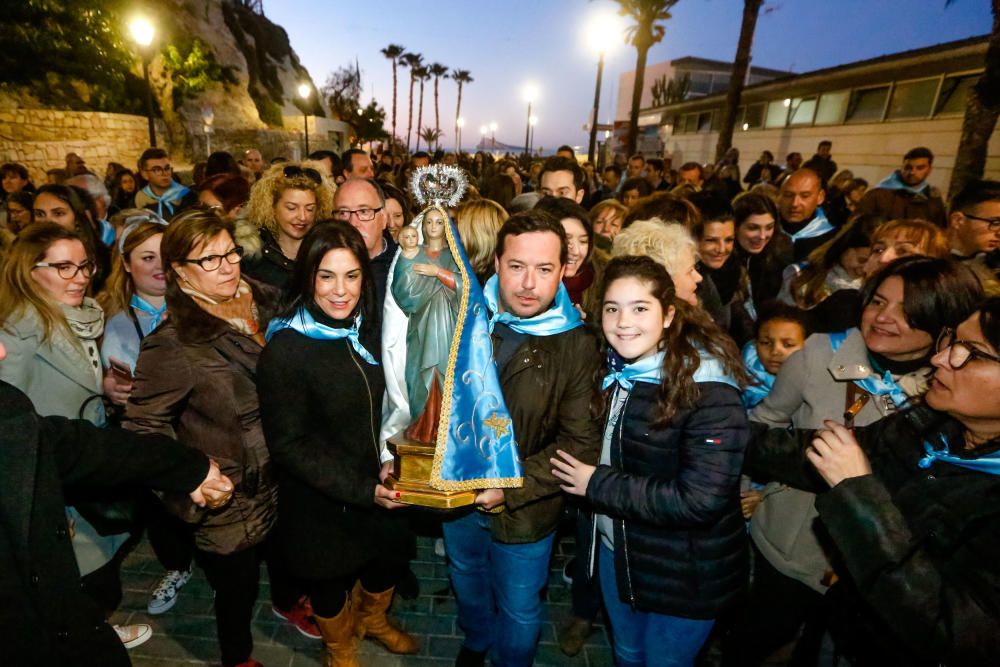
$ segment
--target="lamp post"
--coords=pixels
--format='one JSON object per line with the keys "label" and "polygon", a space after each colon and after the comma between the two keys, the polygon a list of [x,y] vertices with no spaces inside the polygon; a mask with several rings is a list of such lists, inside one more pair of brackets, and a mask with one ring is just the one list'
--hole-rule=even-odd
{"label": "lamp post", "polygon": [[533,145],[534,129],[538,122],[538,116],[529,116],[528,124],[529,124],[530,135],[528,151],[529,157],[533,152]]}
{"label": "lamp post", "polygon": [[456,126],[457,130],[456,134],[457,150],[457,155],[461,155],[462,132],[465,124],[465,120],[462,116],[456,119]]}
{"label": "lamp post", "polygon": [[499,125],[495,121],[490,123],[489,128],[491,132],[491,138],[492,150],[495,154],[496,148],[496,144],[495,135]]}
{"label": "lamp post", "polygon": [[206,140],[206,155],[211,155],[212,151],[211,146],[211,135],[213,131],[214,115],[213,109],[209,104],[202,107],[201,111],[203,122],[203,129]]}
{"label": "lamp post", "polygon": [[538,87],[532,83],[527,83],[524,89],[524,97],[528,105],[527,111],[526,134],[524,149],[526,157],[530,152],[530,140],[532,109],[532,104],[538,95]]}
{"label": "lamp post", "polygon": [[308,83],[303,83],[298,86],[297,92],[303,101],[304,136],[305,154],[302,159],[306,159],[309,154],[308,124],[308,108],[306,105],[311,93],[311,88]]}
{"label": "lamp post", "polygon": [[156,147],[156,140],[151,86],[149,76],[149,62],[151,55],[151,46],[155,33],[155,28],[149,20],[140,16],[134,18],[128,26],[133,39],[139,47],[142,63],[143,74],[146,90],[146,107],[150,147]]}
{"label": "lamp post", "polygon": [[488,132],[488,126],[486,125],[482,125],[481,127],[480,125],[481,141],[481,145],[485,145],[485,139]]}
{"label": "lamp post", "polygon": [[588,161],[594,163],[597,133],[598,118],[605,54],[613,45],[622,41],[623,32],[620,20],[616,13],[609,11],[603,11],[593,15],[586,27],[586,38],[588,47],[596,49],[599,57],[594,100],[593,105],[588,148]]}

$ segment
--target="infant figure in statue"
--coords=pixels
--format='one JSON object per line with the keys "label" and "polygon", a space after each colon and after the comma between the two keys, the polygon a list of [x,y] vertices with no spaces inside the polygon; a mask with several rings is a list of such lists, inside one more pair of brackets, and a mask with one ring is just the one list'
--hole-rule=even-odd
{"label": "infant figure in statue", "polygon": [[405,376],[411,423],[405,434],[418,442],[434,443],[441,406],[441,391],[447,368],[453,333],[456,328],[459,303],[460,273],[446,241],[447,212],[439,206],[430,206],[412,224],[420,225],[423,233],[423,246],[416,245],[416,228],[404,228],[400,233],[401,252],[396,262],[391,282],[392,295],[407,318]]}

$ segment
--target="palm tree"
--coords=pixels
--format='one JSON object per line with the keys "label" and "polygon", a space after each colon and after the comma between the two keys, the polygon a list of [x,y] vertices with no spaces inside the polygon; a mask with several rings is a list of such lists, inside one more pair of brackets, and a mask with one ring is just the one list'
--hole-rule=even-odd
{"label": "palm tree", "polygon": [[451,78],[456,82],[458,89],[456,113],[455,118],[456,122],[455,131],[455,137],[457,140],[458,134],[458,119],[460,116],[460,111],[462,99],[462,94],[463,84],[471,83],[475,80],[471,76],[469,71],[459,69],[451,71]]}
{"label": "palm tree", "polygon": [[411,136],[413,115],[413,99],[414,85],[416,81],[416,76],[415,71],[422,66],[423,57],[419,54],[413,53],[406,53],[400,57],[400,63],[410,69],[409,104],[409,110],[406,146],[409,153]]}
{"label": "palm tree", "polygon": [[431,78],[427,66],[414,67],[412,71],[415,77],[419,82],[420,86],[419,90],[418,117],[417,125],[418,131],[416,146],[416,150],[419,151],[419,145],[420,137],[419,130],[422,125],[422,116],[424,92],[424,83]]}
{"label": "palm tree", "polygon": [[447,79],[449,68],[439,63],[434,63],[428,66],[428,72],[434,79],[434,95],[435,117],[435,129],[440,131],[439,114],[439,80],[442,76]]}
{"label": "palm tree", "polygon": [[438,129],[426,127],[419,132],[419,136],[423,138],[427,143],[429,149],[436,148],[443,133]]}
{"label": "palm tree", "polygon": [[[977,82],[968,92],[959,146],[956,152],[955,162],[949,187],[949,196],[954,196],[970,181],[983,178],[990,139],[1000,117],[1000,0],[991,0],[993,23],[985,58],[985,70]],[[946,0],[946,6],[952,5],[953,0]]]}
{"label": "palm tree", "polygon": [[760,8],[765,0],[744,0],[744,5],[741,29],[733,68],[727,93],[727,98],[720,125],[720,131],[717,143],[715,159],[718,162],[732,145],[734,126],[737,121],[736,116],[750,63],[750,59],[756,24]]}
{"label": "palm tree", "polygon": [[637,49],[636,71],[632,97],[627,145],[627,151],[630,156],[635,153],[638,131],[638,117],[644,83],[646,63],[649,49],[664,38],[665,28],[657,23],[670,18],[669,10],[679,0],[616,0],[620,6],[618,14],[631,19],[635,22],[626,29],[626,40]]}
{"label": "palm tree", "polygon": [[390,140],[390,146],[394,149],[396,137],[397,107],[397,67],[400,58],[404,53],[406,47],[396,44],[390,44],[385,48],[381,49],[381,53],[392,62],[393,82],[392,115],[392,132]]}

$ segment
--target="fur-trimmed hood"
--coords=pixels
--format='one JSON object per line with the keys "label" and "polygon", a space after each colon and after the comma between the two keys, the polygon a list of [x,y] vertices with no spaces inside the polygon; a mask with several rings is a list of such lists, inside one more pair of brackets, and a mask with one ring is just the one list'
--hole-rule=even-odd
{"label": "fur-trimmed hood", "polygon": [[234,222],[235,226],[235,243],[244,249],[244,259],[259,259],[262,254],[263,244],[260,233],[262,229],[256,225],[242,212],[236,218]]}

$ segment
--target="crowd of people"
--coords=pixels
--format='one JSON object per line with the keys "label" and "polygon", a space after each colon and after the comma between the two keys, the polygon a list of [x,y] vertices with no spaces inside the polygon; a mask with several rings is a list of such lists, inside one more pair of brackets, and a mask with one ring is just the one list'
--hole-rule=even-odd
{"label": "crowd of people", "polygon": [[[573,610],[557,636],[563,653],[577,655],[603,613],[618,666],[695,665],[710,645],[725,667],[759,665],[784,648],[794,665],[992,665],[1000,646],[1000,402],[1000,181],[973,180],[947,202],[929,182],[935,155],[921,146],[903,154],[900,167],[873,187],[837,165],[825,140],[810,160],[791,152],[780,167],[768,150],[743,172],[735,148],[716,164],[681,164],[635,155],[597,170],[566,147],[544,160],[506,156],[320,150],[301,161],[217,152],[182,179],[165,150],[150,147],[132,169],[112,162],[102,178],[74,153],[36,189],[23,165],[3,164],[0,229],[0,458],[3,477],[0,588],[10,594],[0,625],[9,630],[17,665],[118,665],[153,632],[148,624],[107,625],[122,598],[120,564],[145,533],[164,571],[147,601],[149,615],[169,613],[197,565],[212,586],[219,650],[224,667],[255,667],[251,622],[265,562],[273,613],[322,645],[327,666],[353,667],[360,640],[373,639],[395,654],[417,653],[421,640],[390,620],[393,597],[412,587],[416,524],[440,535],[463,636],[457,667],[531,665],[538,645],[554,547],[560,536],[576,540],[576,557],[565,566]],[[490,312],[493,355],[524,471],[523,487],[478,490],[474,507],[423,517],[386,483],[394,462],[380,435],[383,404],[383,314],[394,258],[445,251],[444,218],[450,216]],[[456,207],[419,218],[410,180],[415,170],[436,163],[463,169],[470,186]],[[438,266],[417,263],[449,285]]]}

